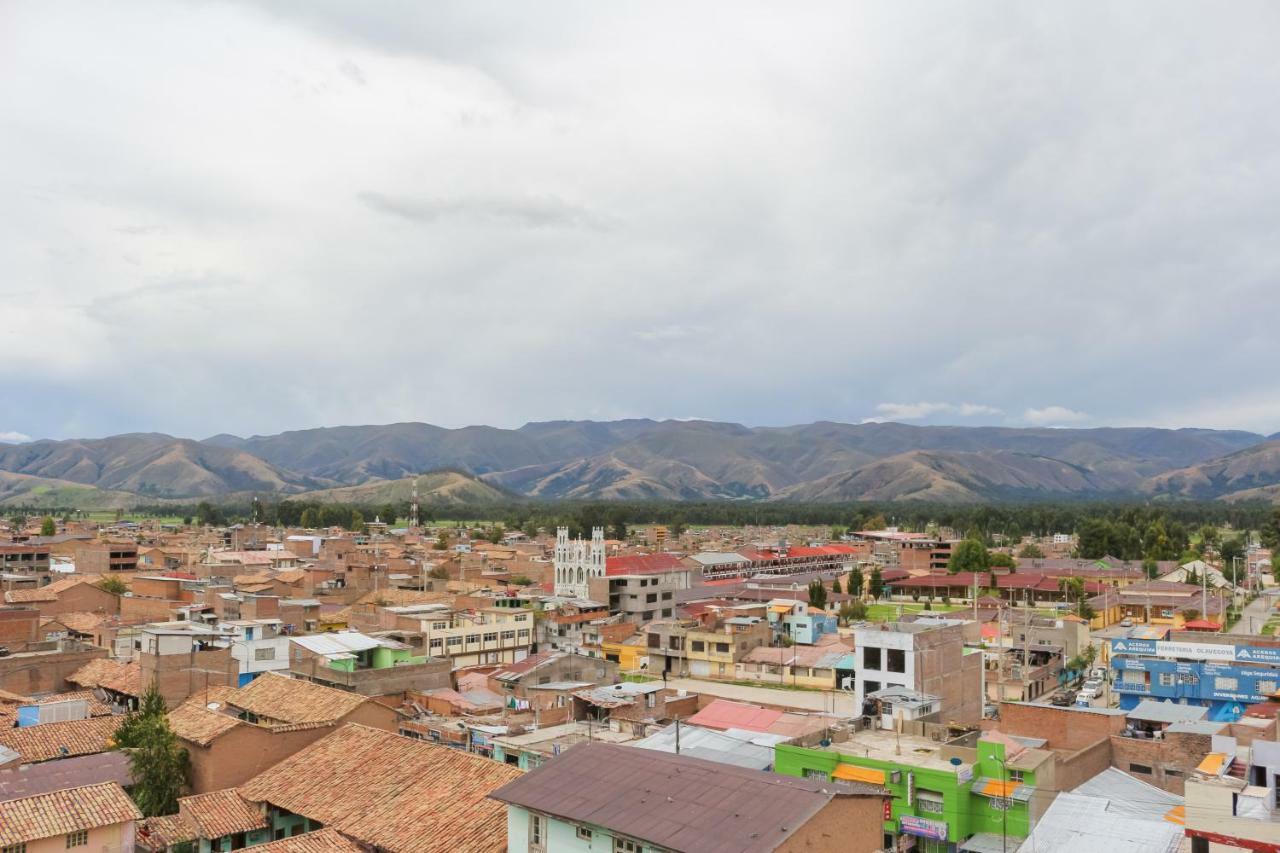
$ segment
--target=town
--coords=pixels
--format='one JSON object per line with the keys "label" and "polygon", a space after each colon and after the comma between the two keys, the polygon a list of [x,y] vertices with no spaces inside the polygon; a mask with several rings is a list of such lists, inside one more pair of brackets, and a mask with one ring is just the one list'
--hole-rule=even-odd
{"label": "town", "polygon": [[[0,842],[4,851],[62,849],[167,851],[690,850],[1012,851],[1109,849],[1141,851],[1280,850],[1279,615],[1271,552],[1250,532],[1202,530],[1185,561],[1079,557],[1080,536],[1067,532],[995,544],[938,530],[636,525],[617,529],[510,531],[483,523],[422,522],[416,500],[405,518],[362,521],[357,529],[183,523],[180,519],[15,517],[0,525],[3,595],[0,647]],[[1243,548],[1223,562],[1232,535]]]}

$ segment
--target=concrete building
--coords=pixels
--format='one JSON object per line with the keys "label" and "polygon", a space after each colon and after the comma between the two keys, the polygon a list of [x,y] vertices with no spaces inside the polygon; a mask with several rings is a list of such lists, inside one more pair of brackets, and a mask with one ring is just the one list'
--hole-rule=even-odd
{"label": "concrete building", "polygon": [[1207,756],[1185,783],[1185,833],[1192,841],[1192,853],[1209,853],[1213,845],[1271,853],[1280,853],[1280,745],[1273,741],[1257,741],[1249,748],[1242,748],[1231,738],[1214,738],[1214,751]]}
{"label": "concrete building", "polygon": [[450,686],[450,663],[448,659],[413,654],[413,648],[408,644],[390,637],[372,636],[353,631],[341,631],[333,633],[290,638],[290,672],[296,677],[368,696],[402,693],[407,690],[428,690]]}
{"label": "concrete building", "polygon": [[905,687],[914,691],[939,697],[941,702],[940,716],[946,721],[967,724],[977,723],[983,717],[982,655],[978,650],[965,648],[960,620],[937,619],[890,623],[855,630],[856,668],[854,686],[856,707],[863,708],[867,695],[891,686]]}
{"label": "concrete building", "polygon": [[690,570],[672,554],[651,554],[610,557],[606,560],[604,575],[591,575],[587,581],[588,599],[607,603],[611,613],[621,615],[624,620],[640,624],[659,618],[670,618],[675,614],[675,594],[689,587]]}
{"label": "concrete building", "polygon": [[1208,720],[1233,721],[1239,719],[1247,706],[1267,700],[1275,695],[1280,684],[1280,645],[1262,645],[1272,641],[1267,638],[1245,638],[1250,644],[1236,643],[1233,635],[1172,633],[1170,641],[1134,636],[1137,629],[1130,636],[1112,639],[1110,643],[1110,663],[1113,673],[1113,690],[1120,695],[1120,708],[1131,711],[1145,698],[1166,699],[1182,704],[1202,705],[1209,709]]}
{"label": "concrete building", "polygon": [[[1029,833],[1036,802],[1050,799],[1038,792],[1053,787],[1054,760],[1052,754],[994,734],[973,741],[961,740],[941,743],[933,738],[865,730],[821,749],[782,744],[775,746],[775,772],[828,784],[846,781],[883,786],[892,794],[892,805],[873,819],[873,826],[883,834],[874,846],[845,849],[882,850],[955,851],[970,841],[970,850],[1000,850],[1002,837],[1009,840],[1011,851]],[[995,847],[980,846],[980,842],[994,837]]]}
{"label": "concrete building", "polygon": [[[17,578],[25,578],[39,586],[49,584],[51,577],[50,547],[46,545],[36,545],[21,543],[0,543],[0,574]],[[6,579],[6,588],[12,588],[7,585],[10,582]]]}
{"label": "concrete building", "polygon": [[693,620],[661,620],[646,625],[646,640],[650,672],[709,678],[735,678],[739,663],[744,663],[752,651],[769,644],[772,632],[767,620],[760,617],[733,617],[722,621],[711,627]]}

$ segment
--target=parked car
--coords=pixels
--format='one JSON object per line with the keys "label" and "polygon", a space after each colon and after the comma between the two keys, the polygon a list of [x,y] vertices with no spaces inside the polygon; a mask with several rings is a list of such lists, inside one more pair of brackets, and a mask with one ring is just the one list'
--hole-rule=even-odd
{"label": "parked car", "polygon": [[1126,617],[1119,622],[1120,627],[1128,628],[1133,627],[1133,619]]}
{"label": "parked car", "polygon": [[1060,707],[1066,707],[1071,705],[1075,700],[1075,694],[1070,691],[1065,691],[1055,694],[1050,701],[1052,705]]}

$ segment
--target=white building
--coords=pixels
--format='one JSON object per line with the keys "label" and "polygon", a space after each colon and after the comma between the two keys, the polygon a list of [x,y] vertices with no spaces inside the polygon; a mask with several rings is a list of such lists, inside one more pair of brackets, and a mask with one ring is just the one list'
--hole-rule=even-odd
{"label": "white building", "polygon": [[243,686],[266,671],[286,672],[289,667],[289,637],[279,634],[283,622],[278,619],[258,619],[228,621],[221,623],[219,627],[227,636],[231,645],[230,654],[238,663],[239,686]]}
{"label": "white building", "polygon": [[556,595],[580,599],[591,599],[588,585],[591,578],[603,578],[606,572],[606,560],[603,527],[593,528],[590,542],[581,539],[570,541],[567,527],[559,527],[557,533],[554,560],[555,577],[554,590]]}

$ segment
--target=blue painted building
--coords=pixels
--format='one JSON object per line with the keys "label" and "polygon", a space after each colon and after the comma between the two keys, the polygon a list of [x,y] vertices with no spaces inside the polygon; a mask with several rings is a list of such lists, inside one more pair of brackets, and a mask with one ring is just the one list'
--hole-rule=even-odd
{"label": "blue painted building", "polygon": [[1113,690],[1119,695],[1121,709],[1131,710],[1144,699],[1164,700],[1209,707],[1208,719],[1215,721],[1235,721],[1248,705],[1264,701],[1276,694],[1280,681],[1280,648],[1205,642],[1171,642],[1147,639],[1119,638],[1110,643]]}

